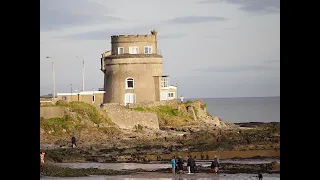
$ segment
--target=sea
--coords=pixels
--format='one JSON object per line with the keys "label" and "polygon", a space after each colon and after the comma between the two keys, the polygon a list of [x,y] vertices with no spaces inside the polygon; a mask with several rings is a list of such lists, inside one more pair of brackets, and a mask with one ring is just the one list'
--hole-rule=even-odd
{"label": "sea", "polygon": [[240,97],[238,98],[200,98],[184,99],[187,100],[194,100],[198,99],[203,101],[206,105],[206,109],[209,114],[213,116],[216,116],[220,118],[225,121],[230,121],[234,123],[251,122],[280,122],[280,97]]}

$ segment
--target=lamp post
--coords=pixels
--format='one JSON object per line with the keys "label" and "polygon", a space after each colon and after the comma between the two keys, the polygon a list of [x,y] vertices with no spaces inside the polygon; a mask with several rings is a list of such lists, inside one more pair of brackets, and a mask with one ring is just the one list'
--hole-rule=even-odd
{"label": "lamp post", "polygon": [[70,84],[71,90],[71,102],[72,100],[72,95],[73,97],[72,88],[72,84]]}
{"label": "lamp post", "polygon": [[82,70],[82,91],[84,91],[84,79],[85,73],[84,75],[85,71],[85,66],[84,59],[82,57],[76,56],[76,58],[81,59],[82,59],[82,65],[83,63]]}
{"label": "lamp post", "polygon": [[94,92],[95,89],[93,87],[92,92],[93,92],[92,103],[94,104],[95,101]]}
{"label": "lamp post", "polygon": [[53,102],[55,99],[55,81],[54,66],[54,61],[52,57],[47,56],[46,58],[49,59],[53,60],[52,61],[52,80],[53,92],[52,97],[53,95]]}
{"label": "lamp post", "polygon": [[177,90],[176,95],[176,101],[178,101],[178,83],[176,83]]}

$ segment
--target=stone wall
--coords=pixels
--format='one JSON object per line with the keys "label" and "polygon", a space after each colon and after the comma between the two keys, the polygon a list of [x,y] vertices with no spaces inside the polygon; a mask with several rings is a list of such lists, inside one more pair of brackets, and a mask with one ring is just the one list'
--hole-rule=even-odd
{"label": "stone wall", "polygon": [[46,118],[47,119],[52,118],[56,118],[63,117],[64,116],[64,112],[63,108],[59,107],[40,107],[40,117]]}
{"label": "stone wall", "polygon": [[[124,104],[125,93],[131,93],[135,94],[135,99],[137,103],[141,102],[150,101],[156,101],[156,90],[155,85],[154,76],[162,76],[162,58],[125,58],[121,59],[114,59],[105,61],[105,67],[104,88],[106,92],[104,103],[119,103]],[[126,78],[133,78],[134,89],[127,89],[126,84]]]}
{"label": "stone wall", "polygon": [[133,129],[140,124],[140,125],[144,127],[146,126],[153,129],[159,129],[158,117],[155,113],[143,112],[135,111],[128,108],[115,103],[107,103],[109,104],[104,104],[103,108],[107,113],[109,118],[117,125],[121,128],[124,129]]}

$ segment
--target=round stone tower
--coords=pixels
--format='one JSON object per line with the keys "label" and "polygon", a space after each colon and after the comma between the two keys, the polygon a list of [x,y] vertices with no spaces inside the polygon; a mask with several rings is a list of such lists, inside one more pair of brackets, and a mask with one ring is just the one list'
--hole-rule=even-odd
{"label": "round stone tower", "polygon": [[154,29],[151,34],[145,35],[121,35],[111,36],[111,44],[112,50],[103,54],[101,60],[101,69],[104,73],[104,89],[106,93],[104,99],[104,103],[119,103],[121,104],[134,103],[156,101],[160,100],[160,82],[162,74],[162,56],[158,55],[157,44],[157,33]]}

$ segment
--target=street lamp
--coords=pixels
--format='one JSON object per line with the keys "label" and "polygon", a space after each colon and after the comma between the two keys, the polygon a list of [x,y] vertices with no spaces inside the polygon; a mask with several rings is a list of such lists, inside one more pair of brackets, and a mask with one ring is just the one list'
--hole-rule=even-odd
{"label": "street lamp", "polygon": [[176,83],[177,92],[176,93],[176,101],[178,101],[178,83]]}
{"label": "street lamp", "polygon": [[93,92],[92,103],[94,104],[95,101],[94,92],[95,89],[93,87],[92,92]]}
{"label": "street lamp", "polygon": [[52,97],[53,95],[53,102],[55,99],[55,81],[54,66],[54,61],[52,57],[47,56],[46,58],[49,59],[53,60],[52,61],[52,80],[53,92]]}
{"label": "street lamp", "polygon": [[73,97],[72,88],[72,84],[70,84],[71,90],[71,102],[72,100],[72,95]]}
{"label": "street lamp", "polygon": [[81,59],[82,59],[82,65],[83,63],[82,70],[82,91],[84,91],[84,78],[85,74],[84,76],[85,70],[85,66],[84,59],[81,57],[76,56],[76,58]]}

